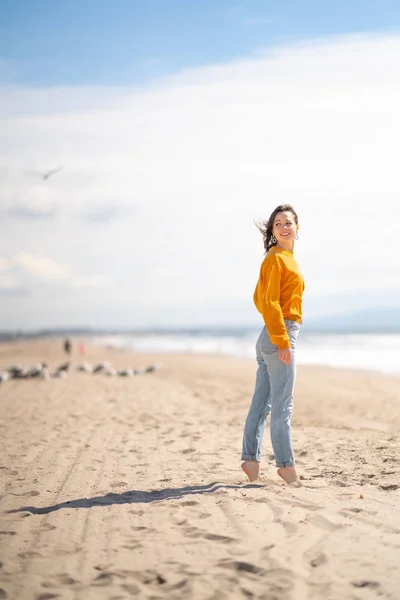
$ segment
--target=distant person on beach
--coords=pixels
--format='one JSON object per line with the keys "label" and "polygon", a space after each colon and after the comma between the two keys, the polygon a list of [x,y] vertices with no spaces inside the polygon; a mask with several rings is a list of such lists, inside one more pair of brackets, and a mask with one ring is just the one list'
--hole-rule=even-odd
{"label": "distant person on beach", "polygon": [[69,355],[71,351],[71,342],[69,338],[66,338],[64,342],[64,350],[67,355]]}
{"label": "distant person on beach", "polygon": [[264,325],[256,344],[256,356],[258,364],[254,393],[244,428],[242,455],[242,469],[251,481],[257,481],[260,477],[261,449],[266,419],[270,413],[270,428],[271,440],[279,476],[289,483],[297,481],[292,445],[290,421],[293,407],[293,393],[296,373],[295,354],[296,342],[302,321],[302,297],[304,289],[304,281],[298,265],[294,257],[294,246],[298,236],[298,216],[291,205],[285,204],[277,207],[272,213],[268,221],[258,226],[264,238],[265,257],[262,263],[258,280],[253,299],[256,307],[263,317]]}

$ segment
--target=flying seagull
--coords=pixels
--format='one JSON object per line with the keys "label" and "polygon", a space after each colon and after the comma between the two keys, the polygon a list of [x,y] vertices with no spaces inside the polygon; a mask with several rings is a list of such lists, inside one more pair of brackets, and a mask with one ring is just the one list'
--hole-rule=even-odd
{"label": "flying seagull", "polygon": [[46,181],[47,180],[53,175],[59,171],[63,168],[63,166],[59,166],[53,169],[52,169],[45,172],[37,172],[39,171],[31,172],[27,172],[27,174],[34,176],[38,176],[42,178],[42,179]]}

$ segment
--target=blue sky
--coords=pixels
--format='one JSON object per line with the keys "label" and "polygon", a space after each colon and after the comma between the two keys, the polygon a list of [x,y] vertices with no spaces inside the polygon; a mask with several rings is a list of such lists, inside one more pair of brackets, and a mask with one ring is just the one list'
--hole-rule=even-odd
{"label": "blue sky", "polygon": [[[400,6],[399,0],[240,2],[201,0],[94,1],[0,0],[0,329],[72,326],[115,327],[257,325],[261,321],[251,299],[263,256],[263,244],[254,222],[266,219],[277,204],[291,202],[300,216],[300,237],[295,251],[306,280],[304,319],[377,307],[400,306],[400,236],[379,227],[379,210],[384,206],[383,222],[400,222],[398,163],[400,128]],[[59,166],[63,167],[47,180],[40,175]]]}
{"label": "blue sky", "polygon": [[176,72],[182,69],[248,57],[262,49],[312,38],[354,33],[394,31],[400,27],[400,2],[396,0],[337,0],[333,1],[309,0],[262,1],[194,0],[102,0],[0,0],[0,62],[3,81],[25,83],[31,85],[124,85],[142,82],[152,78]]}

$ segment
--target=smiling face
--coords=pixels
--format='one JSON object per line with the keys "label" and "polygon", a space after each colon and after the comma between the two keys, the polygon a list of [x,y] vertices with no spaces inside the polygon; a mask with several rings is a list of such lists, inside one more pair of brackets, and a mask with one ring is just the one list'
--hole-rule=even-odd
{"label": "smiling face", "polygon": [[287,249],[292,249],[296,235],[298,228],[298,226],[295,221],[294,215],[289,211],[283,211],[276,214],[273,225],[272,231],[277,241],[277,246]]}

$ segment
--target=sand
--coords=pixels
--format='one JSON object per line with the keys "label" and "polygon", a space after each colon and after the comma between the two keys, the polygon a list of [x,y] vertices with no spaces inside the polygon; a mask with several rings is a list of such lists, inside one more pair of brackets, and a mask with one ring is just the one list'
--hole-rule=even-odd
{"label": "sand", "polygon": [[[400,598],[400,475],[399,471],[400,379],[373,373],[299,366],[293,420],[293,440],[302,487],[286,486],[275,473],[268,429],[265,436],[261,484],[248,484],[240,468],[241,436],[254,384],[255,360],[207,356],[137,355],[126,351],[89,347],[86,358],[92,363],[106,358],[118,367],[139,367],[162,362],[161,370],[129,379],[79,373],[74,369],[80,358],[73,355],[74,368],[66,379],[9,381],[0,385],[0,597],[15,600],[63,600],[186,599],[345,600],[349,599]],[[19,343],[0,346],[0,369],[16,362],[28,365],[45,359],[53,367],[65,360],[59,341]]]}

